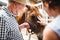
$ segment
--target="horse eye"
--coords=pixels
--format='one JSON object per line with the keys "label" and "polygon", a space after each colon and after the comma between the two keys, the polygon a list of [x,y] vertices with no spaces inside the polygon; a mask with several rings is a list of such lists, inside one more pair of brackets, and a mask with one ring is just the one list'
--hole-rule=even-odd
{"label": "horse eye", "polygon": [[34,19],[36,17],[33,15],[32,14],[31,19]]}
{"label": "horse eye", "polygon": [[37,21],[38,19],[35,15],[31,15],[31,18],[33,21]]}

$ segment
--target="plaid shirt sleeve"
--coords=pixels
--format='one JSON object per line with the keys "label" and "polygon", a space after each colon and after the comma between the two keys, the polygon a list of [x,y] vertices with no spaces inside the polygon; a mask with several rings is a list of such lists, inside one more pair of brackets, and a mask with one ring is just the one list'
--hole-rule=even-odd
{"label": "plaid shirt sleeve", "polygon": [[6,31],[5,26],[5,22],[1,16],[0,19],[0,40],[6,40]]}

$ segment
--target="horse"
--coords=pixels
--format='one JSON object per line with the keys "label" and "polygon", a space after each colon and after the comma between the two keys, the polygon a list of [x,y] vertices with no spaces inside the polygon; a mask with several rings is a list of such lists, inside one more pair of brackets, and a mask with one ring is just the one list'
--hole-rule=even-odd
{"label": "horse", "polygon": [[[22,15],[16,17],[17,20],[19,25],[25,22],[27,22],[30,26],[31,27],[27,29],[28,32],[33,34],[34,33],[37,35],[38,39],[38,40],[42,40],[42,34],[44,27],[45,26],[39,23],[37,23],[37,21],[41,21],[36,17],[38,16],[42,17],[41,13],[38,11],[38,7],[34,6],[35,7],[32,7],[28,5],[26,5],[27,10],[25,11],[27,12],[23,12]],[[30,30],[32,31],[29,31]]]}

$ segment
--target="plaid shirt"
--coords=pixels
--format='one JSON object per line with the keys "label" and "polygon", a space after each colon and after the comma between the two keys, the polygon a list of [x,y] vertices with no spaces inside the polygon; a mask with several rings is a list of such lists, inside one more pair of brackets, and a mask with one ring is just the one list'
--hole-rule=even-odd
{"label": "plaid shirt", "polygon": [[11,15],[13,14],[7,10],[9,9],[4,8],[0,10],[0,40],[23,40],[23,38],[18,26],[18,24],[14,16],[15,15]]}

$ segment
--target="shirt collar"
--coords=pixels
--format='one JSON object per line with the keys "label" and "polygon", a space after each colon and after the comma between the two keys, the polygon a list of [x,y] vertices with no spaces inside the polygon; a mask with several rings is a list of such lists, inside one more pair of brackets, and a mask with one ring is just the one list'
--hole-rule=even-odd
{"label": "shirt collar", "polygon": [[6,11],[7,14],[12,17],[12,16],[16,17],[13,13],[8,10],[7,7],[3,6],[2,8],[5,12]]}

